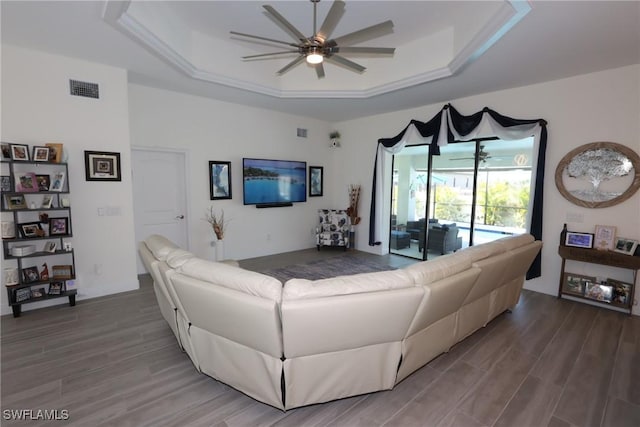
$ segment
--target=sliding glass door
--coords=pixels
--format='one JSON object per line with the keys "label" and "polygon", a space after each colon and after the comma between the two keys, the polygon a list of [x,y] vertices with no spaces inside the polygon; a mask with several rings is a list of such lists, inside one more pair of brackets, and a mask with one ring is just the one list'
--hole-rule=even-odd
{"label": "sliding glass door", "polygon": [[506,235],[526,233],[528,224],[531,187],[531,170],[533,147],[533,137],[522,140],[514,141],[490,140],[459,142],[440,147],[440,155],[430,155],[428,145],[406,147],[402,152],[394,156],[390,245],[390,252],[419,259],[429,259],[473,245],[497,239]]}

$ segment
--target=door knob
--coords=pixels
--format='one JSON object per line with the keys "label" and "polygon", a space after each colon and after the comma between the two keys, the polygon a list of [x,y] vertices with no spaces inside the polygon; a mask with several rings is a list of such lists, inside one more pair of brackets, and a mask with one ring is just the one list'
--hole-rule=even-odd
{"label": "door knob", "polygon": [[176,219],[184,219],[184,215],[179,215],[174,218]]}

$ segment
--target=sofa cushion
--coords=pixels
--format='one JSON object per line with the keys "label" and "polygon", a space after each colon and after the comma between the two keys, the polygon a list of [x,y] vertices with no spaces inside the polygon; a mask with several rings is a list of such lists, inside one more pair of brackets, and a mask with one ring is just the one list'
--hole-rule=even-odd
{"label": "sofa cushion", "polygon": [[442,279],[466,270],[471,268],[471,259],[461,253],[454,253],[441,256],[433,260],[423,261],[403,268],[409,274],[416,285],[425,285]]}
{"label": "sofa cushion", "polygon": [[492,256],[500,254],[505,252],[505,249],[504,245],[498,244],[496,240],[491,242],[485,243],[465,248],[458,252],[458,253],[463,255],[469,257],[472,263],[485,259]]}
{"label": "sofa cushion", "polygon": [[166,262],[170,267],[174,268],[178,268],[184,264],[187,261],[195,256],[195,255],[190,252],[183,249],[176,249],[168,253],[166,257]]}
{"label": "sofa cushion", "polygon": [[172,251],[179,248],[178,246],[163,236],[155,234],[147,237],[144,241],[149,249],[153,254],[155,258],[161,261],[165,261],[168,254]]}
{"label": "sofa cushion", "polygon": [[223,263],[205,260],[194,257],[185,262],[178,270],[178,271],[187,276],[248,294],[265,298],[280,302],[282,295],[282,286],[281,282],[274,278],[260,273],[254,272]]}
{"label": "sofa cushion", "polygon": [[386,271],[349,275],[317,280],[313,281],[305,279],[290,279],[285,283],[283,291],[283,300],[297,300],[363,293],[405,288],[412,287],[413,282],[410,276],[405,272],[401,270]]}
{"label": "sofa cushion", "polygon": [[530,234],[522,234],[520,235],[515,235],[502,238],[495,241],[495,243],[501,245],[504,249],[506,251],[512,250],[528,244],[534,241],[534,237]]}

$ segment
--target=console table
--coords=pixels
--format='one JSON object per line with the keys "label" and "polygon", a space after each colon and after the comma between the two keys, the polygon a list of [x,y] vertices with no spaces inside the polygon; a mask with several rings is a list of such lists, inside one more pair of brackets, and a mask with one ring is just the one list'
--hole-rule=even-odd
{"label": "console table", "polygon": [[[562,259],[561,271],[558,290],[558,299],[565,295],[591,301],[605,306],[621,308],[631,314],[634,301],[636,279],[638,270],[640,270],[640,257],[627,255],[611,251],[607,251],[564,246],[560,245],[558,249],[558,253]],[[581,293],[567,290],[565,286],[565,266],[567,260],[603,265],[632,270],[633,274],[632,283],[623,285],[630,285],[630,293],[626,303],[600,301],[586,296],[583,289]]]}

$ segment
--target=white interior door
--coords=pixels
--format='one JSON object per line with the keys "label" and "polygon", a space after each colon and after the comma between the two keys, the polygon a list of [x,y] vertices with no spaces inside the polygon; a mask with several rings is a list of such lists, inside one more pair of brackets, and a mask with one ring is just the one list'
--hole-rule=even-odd
{"label": "white interior door", "polygon": [[[187,222],[187,202],[185,170],[185,154],[180,152],[132,149],[132,170],[134,205],[135,235],[137,245],[151,234],[159,234],[166,237],[184,249],[188,249]],[[146,274],[146,270],[138,255],[137,266],[139,274]]]}

